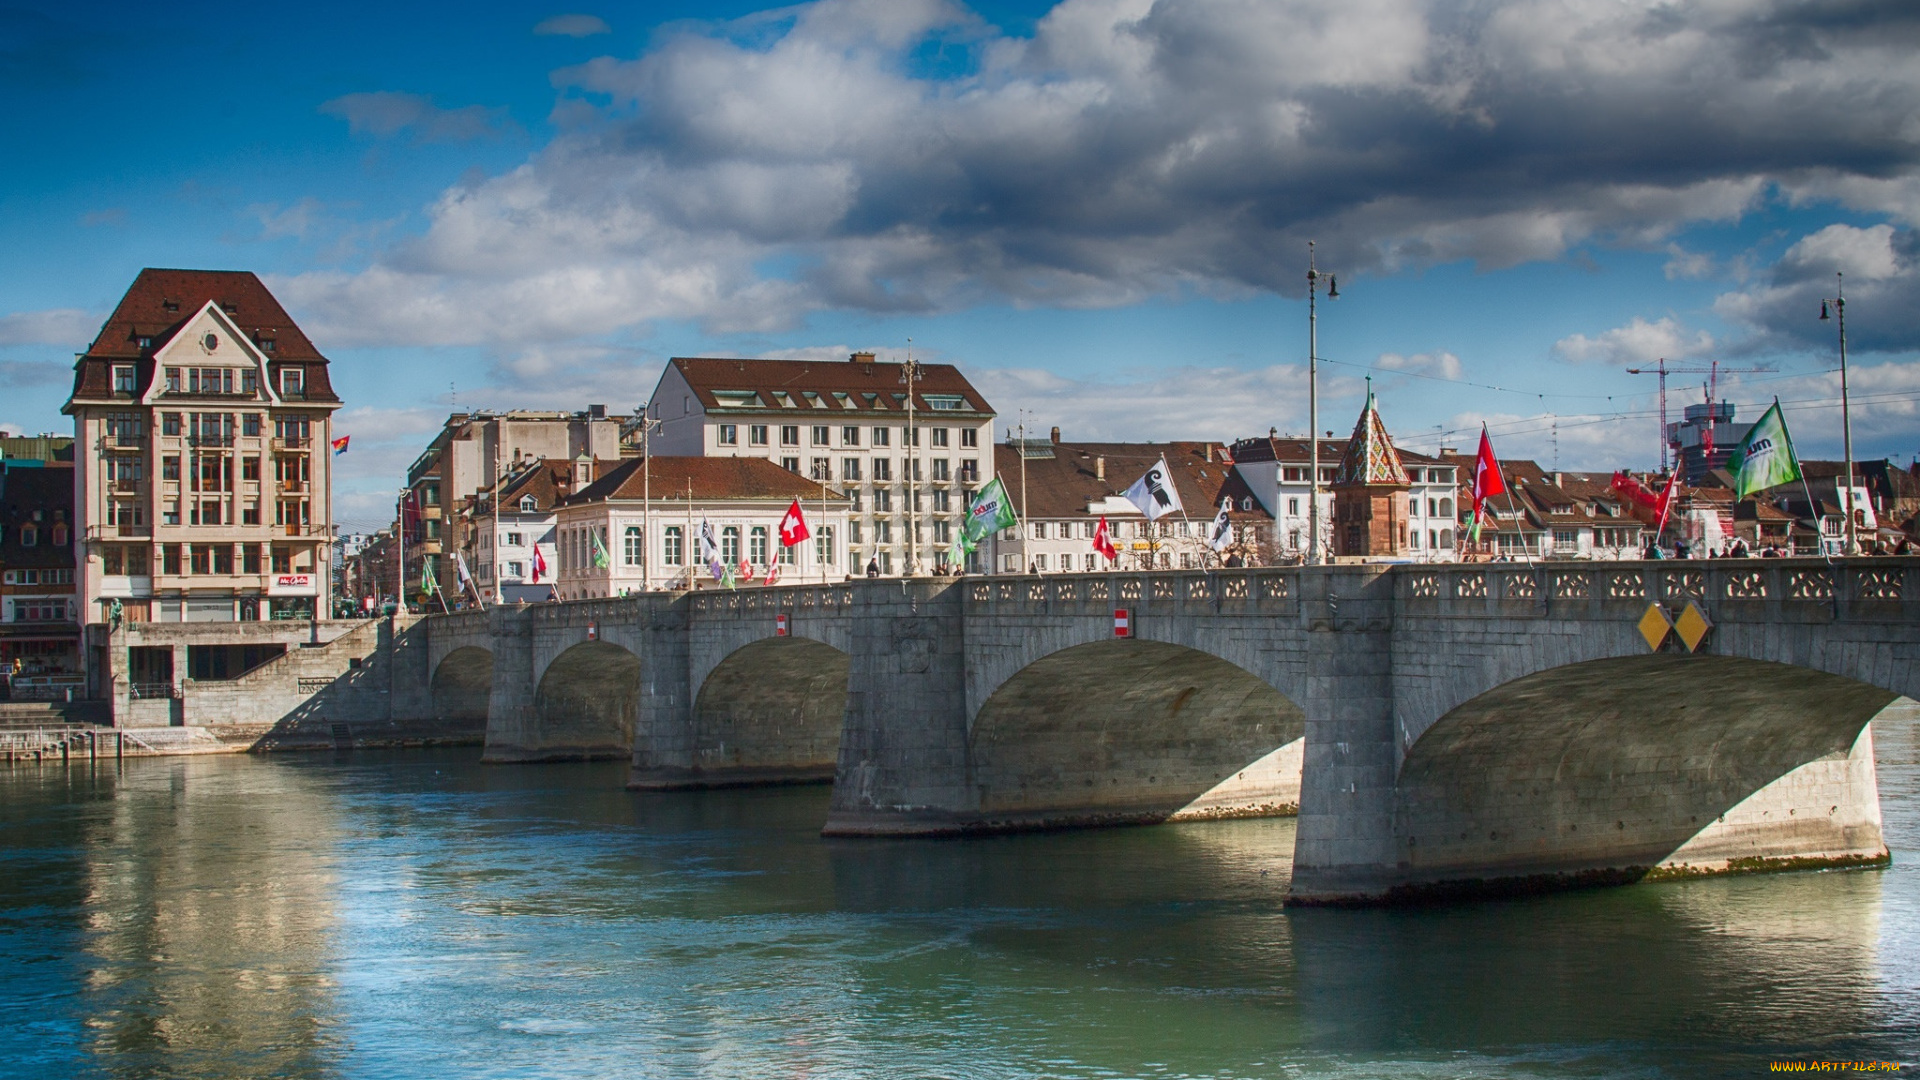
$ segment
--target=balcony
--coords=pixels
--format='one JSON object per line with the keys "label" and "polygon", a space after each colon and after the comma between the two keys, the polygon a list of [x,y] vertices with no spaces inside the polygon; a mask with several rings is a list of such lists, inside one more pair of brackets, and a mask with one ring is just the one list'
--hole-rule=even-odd
{"label": "balcony", "polygon": [[306,450],[311,448],[313,440],[309,437],[282,437],[276,436],[271,441],[271,449],[276,450]]}
{"label": "balcony", "polygon": [[200,448],[206,447],[225,448],[234,446],[236,437],[229,434],[191,434],[186,437],[186,441],[189,446]]}

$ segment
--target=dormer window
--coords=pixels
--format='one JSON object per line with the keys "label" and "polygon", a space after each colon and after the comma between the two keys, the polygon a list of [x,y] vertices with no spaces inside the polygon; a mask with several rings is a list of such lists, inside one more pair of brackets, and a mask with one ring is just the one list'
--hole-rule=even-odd
{"label": "dormer window", "polygon": [[281,393],[283,397],[293,398],[303,396],[304,388],[303,369],[295,367],[281,369]]}
{"label": "dormer window", "polygon": [[262,351],[271,354],[277,352],[277,343],[275,338],[262,338],[258,340]]}
{"label": "dormer window", "polygon": [[226,313],[230,315],[237,314],[238,309],[236,304],[223,302],[221,306]]}
{"label": "dormer window", "polygon": [[113,369],[113,393],[118,394],[132,394],[136,392],[136,379],[135,368],[130,365],[116,365]]}
{"label": "dormer window", "polygon": [[163,309],[169,312],[178,312],[180,309],[180,303],[176,300],[163,300]]}
{"label": "dormer window", "polygon": [[521,511],[528,512],[533,512],[537,511],[538,507],[536,498],[531,495],[524,495],[519,502],[519,507]]}
{"label": "dormer window", "polygon": [[137,348],[144,350],[152,348],[153,344],[153,339],[149,336],[137,336],[135,340]]}

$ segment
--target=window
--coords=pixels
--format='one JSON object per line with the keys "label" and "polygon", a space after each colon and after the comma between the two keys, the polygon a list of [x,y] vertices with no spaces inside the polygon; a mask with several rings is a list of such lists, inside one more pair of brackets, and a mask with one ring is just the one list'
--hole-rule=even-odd
{"label": "window", "polygon": [[780,460],[781,467],[796,474],[800,473],[800,459],[797,457],[782,457]]}
{"label": "window", "polygon": [[153,342],[152,337],[148,336],[136,336],[136,347],[142,350],[151,349]]}
{"label": "window", "polygon": [[1287,512],[1289,516],[1298,516],[1300,513],[1300,500],[1296,497],[1290,497],[1287,502]]}
{"label": "window", "polygon": [[857,544],[863,542],[861,522],[857,521],[850,522],[850,542]]}
{"label": "window", "polygon": [[169,501],[162,513],[163,524],[170,526],[179,526],[180,520],[179,501]]}
{"label": "window", "polygon": [[279,439],[287,448],[298,448],[307,446],[310,438],[310,421],[308,417],[294,416],[276,416],[274,421],[275,427],[275,438]]}
{"label": "window", "polygon": [[242,510],[242,524],[252,526],[258,526],[261,522],[259,502],[249,502]]}
{"label": "window", "polygon": [[860,435],[861,429],[857,426],[842,426],[842,445],[848,447],[858,447],[860,443]]}
{"label": "window", "polygon": [[532,495],[524,495],[519,502],[519,509],[524,512],[533,512],[537,510],[538,506],[536,497]]}
{"label": "window", "polygon": [[781,429],[780,442],[781,446],[799,446],[799,425],[782,425]]}
{"label": "window", "polygon": [[884,551],[880,551],[877,556],[880,572],[884,575],[891,575],[891,556],[890,552]]}
{"label": "window", "polygon": [[950,543],[952,538],[952,522],[942,520],[934,523],[934,538],[937,543],[944,544]]}
{"label": "window", "polygon": [[33,547],[38,545],[38,527],[31,523],[27,523],[21,528],[19,544],[23,547]]}
{"label": "window", "polygon": [[891,492],[886,489],[876,489],[874,493],[873,506],[875,513],[881,513],[891,512]]}
{"label": "window", "polygon": [[890,428],[876,426],[872,430],[871,446],[876,447],[883,447],[890,446]]}
{"label": "window", "polygon": [[113,393],[118,394],[132,394],[136,392],[135,377],[135,367],[129,366],[115,366],[112,373],[113,381]]}
{"label": "window", "polygon": [[933,428],[931,431],[931,446],[939,448],[944,448],[949,446],[949,429],[945,428]]}
{"label": "window", "polygon": [[261,418],[259,414],[249,413],[242,415],[242,434],[251,437],[256,437],[260,435],[262,430]]}
{"label": "window", "polygon": [[757,424],[749,426],[749,444],[753,446],[768,446],[768,425]]}
{"label": "window", "polygon": [[919,433],[917,429],[909,428],[903,426],[902,430],[903,440],[903,446],[907,446],[918,447],[920,444]]}
{"label": "window", "polygon": [[1031,524],[1033,539],[1047,539],[1047,524],[1044,522],[1032,522]]}
{"label": "window", "polygon": [[143,460],[136,457],[110,457],[103,460],[107,479],[113,486],[121,488],[135,487],[142,478]]}
{"label": "window", "polygon": [[823,457],[817,457],[810,460],[809,477],[823,483],[832,480],[830,459]]}
{"label": "window", "polygon": [[949,512],[951,507],[950,492],[943,490],[936,490],[933,494],[933,509],[937,512]]}
{"label": "window", "polygon": [[875,542],[881,544],[891,543],[891,524],[888,520],[882,519],[875,522]]}
{"label": "window", "polygon": [[1007,554],[1003,556],[1003,568],[1006,572],[1015,573],[1019,572],[1018,554]]}
{"label": "window", "polygon": [[296,367],[288,367],[281,370],[281,393],[283,397],[292,398],[304,397],[304,372],[302,368]]}
{"label": "window", "polygon": [[876,458],[872,460],[873,472],[873,481],[878,482],[890,482],[892,479],[891,460],[886,458]]}
{"label": "window", "polygon": [[517,547],[524,546],[524,534],[516,531],[511,531],[504,534],[504,542],[509,546]]}
{"label": "window", "polygon": [[930,409],[938,411],[955,411],[964,410],[967,406],[965,399],[958,395],[923,394],[922,398]]}
{"label": "window", "polygon": [[825,446],[830,445],[830,428],[826,425],[813,425],[810,430],[811,446]]}
{"label": "window", "polygon": [[861,512],[862,506],[862,501],[861,492],[856,489],[848,493],[850,504],[850,509],[855,513]]}
{"label": "window", "polygon": [[740,529],[736,526],[726,526],[721,530],[720,547],[721,561],[727,565],[736,564],[740,559]]}
{"label": "window", "polygon": [[683,565],[683,534],[681,526],[669,526],[664,529],[662,558],[663,564],[675,566]]}
{"label": "window", "polygon": [[738,444],[737,426],[732,424],[718,424],[716,428],[716,444],[724,446],[733,446]]}
{"label": "window", "polygon": [[1454,512],[1453,505],[1453,500],[1450,498],[1442,498],[1439,503],[1439,508],[1440,516],[1447,518],[1451,518]]}
{"label": "window", "polygon": [[960,467],[960,478],[963,482],[976,483],[980,479],[977,459],[970,458],[961,460]]}
{"label": "window", "polygon": [[748,561],[756,565],[764,566],[769,564],[768,553],[768,543],[769,539],[767,527],[762,526],[754,526],[749,531]]}
{"label": "window", "polygon": [[196,394],[231,394],[234,390],[234,370],[229,368],[192,368],[187,370],[189,392]]}
{"label": "window", "polygon": [[1033,570],[1043,572],[1047,569],[1048,557],[1046,554],[1036,554],[1033,558]]}
{"label": "window", "polygon": [[180,436],[182,426],[182,414],[176,412],[162,413],[162,420],[163,436]]}
{"label": "window", "polygon": [[798,545],[790,547],[782,544],[775,553],[775,557],[781,566],[796,566],[796,553]]}
{"label": "window", "polygon": [[842,481],[856,482],[861,479],[861,458],[843,458],[842,463]]}
{"label": "window", "polygon": [[260,458],[256,456],[247,456],[242,458],[242,479],[249,481],[259,481],[261,477]]}
{"label": "window", "polygon": [[105,422],[105,433],[110,442],[117,446],[139,446],[142,427],[140,417],[129,413],[116,413],[107,415]]}
{"label": "window", "polygon": [[951,479],[949,467],[949,460],[945,458],[933,459],[931,464],[932,472],[932,477],[935,482],[947,482]]}
{"label": "window", "polygon": [[644,554],[642,529],[638,526],[628,526],[624,529],[623,538],[623,564],[627,566],[638,566],[642,564]]}
{"label": "window", "polygon": [[292,562],[291,549],[283,546],[275,546],[271,552],[271,572],[276,574],[291,573]]}
{"label": "window", "polygon": [[1254,508],[1254,500],[1250,497],[1243,497],[1240,502],[1240,509],[1244,512],[1251,512]]}
{"label": "window", "polygon": [[277,352],[277,343],[276,339],[270,338],[260,338],[259,344],[264,352],[272,354]]}
{"label": "window", "polygon": [[973,448],[978,446],[978,434],[977,430],[970,428],[964,428],[960,430],[960,445],[965,448]]}
{"label": "window", "polygon": [[525,574],[524,563],[521,561],[509,561],[504,564],[505,568],[505,576],[514,578],[524,578]]}

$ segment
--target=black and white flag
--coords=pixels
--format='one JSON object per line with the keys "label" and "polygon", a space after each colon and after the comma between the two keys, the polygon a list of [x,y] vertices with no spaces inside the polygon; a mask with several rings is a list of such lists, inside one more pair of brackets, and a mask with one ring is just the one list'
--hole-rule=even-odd
{"label": "black and white flag", "polygon": [[1212,523],[1207,540],[1208,547],[1217,554],[1230,545],[1233,539],[1233,531],[1229,521],[1229,511],[1231,507],[1231,497],[1223,497],[1217,514]]}
{"label": "black and white flag", "polygon": [[1163,455],[1148,471],[1125,492],[1125,498],[1138,509],[1151,522],[1169,513],[1183,512],[1183,508],[1177,490],[1174,485]]}

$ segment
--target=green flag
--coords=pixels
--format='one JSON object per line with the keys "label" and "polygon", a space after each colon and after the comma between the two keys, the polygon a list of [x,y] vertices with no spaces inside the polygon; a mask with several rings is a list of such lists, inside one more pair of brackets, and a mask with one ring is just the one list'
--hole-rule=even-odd
{"label": "green flag", "polygon": [[610,557],[596,529],[590,533],[592,548],[592,563],[597,568],[607,568],[610,564]]}
{"label": "green flag", "polygon": [[423,593],[430,594],[438,593],[439,589],[432,567],[432,559],[423,559],[423,568],[420,588]]}
{"label": "green flag", "polygon": [[1735,499],[1743,499],[1754,492],[1802,479],[1802,474],[1783,417],[1777,397],[1773,405],[1752,427],[1727,460],[1726,466],[1735,478]]}
{"label": "green flag", "polygon": [[970,502],[961,538],[965,549],[970,551],[994,531],[1015,526],[1018,522],[1001,479],[997,475]]}

